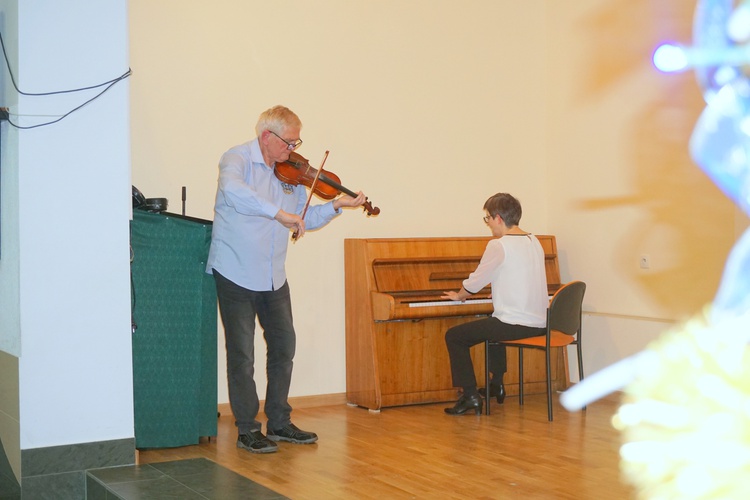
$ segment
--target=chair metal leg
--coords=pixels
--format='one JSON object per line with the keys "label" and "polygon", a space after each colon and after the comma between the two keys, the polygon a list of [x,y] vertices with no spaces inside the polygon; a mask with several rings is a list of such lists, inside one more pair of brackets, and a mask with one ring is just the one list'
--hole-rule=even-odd
{"label": "chair metal leg", "polygon": [[524,376],[523,363],[523,348],[519,347],[518,346],[519,358],[519,405],[524,405],[524,399],[523,380]]}
{"label": "chair metal leg", "polygon": [[489,391],[490,383],[490,345],[489,341],[485,341],[485,389],[486,393],[485,402],[485,414],[490,416],[490,398]]}
{"label": "chair metal leg", "polygon": [[[582,349],[581,344],[579,339],[576,344],[577,350],[578,360],[579,380],[579,384],[584,378],[584,374],[582,356]],[[586,410],[586,406],[585,405],[582,409],[582,410]]]}
{"label": "chair metal leg", "polygon": [[545,349],[546,361],[546,381],[547,393],[548,415],[548,420],[551,421],[553,420],[552,407],[552,394],[551,371],[551,348]]}

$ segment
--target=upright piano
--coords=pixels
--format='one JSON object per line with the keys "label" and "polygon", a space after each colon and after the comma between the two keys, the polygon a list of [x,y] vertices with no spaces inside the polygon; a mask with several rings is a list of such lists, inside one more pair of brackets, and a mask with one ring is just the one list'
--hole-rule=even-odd
{"label": "upright piano", "polygon": [[[460,289],[463,281],[477,267],[490,237],[450,237],[446,238],[378,238],[345,240],[345,285],[347,402],[376,411],[384,407],[447,401],[455,401],[458,389],[452,386],[449,359],[444,339],[447,328],[490,315],[493,309],[488,287],[464,302],[454,302],[441,299],[443,291]],[[527,352],[524,357],[524,389],[527,394],[546,392],[544,352]],[[544,249],[548,288],[550,296],[561,286],[555,237],[550,235],[536,235]],[[568,386],[567,361],[564,348],[553,359],[553,389],[562,389]],[[504,380],[508,395],[518,394],[518,368],[516,348],[508,348],[508,370]],[[484,380],[484,348],[482,343],[471,350],[478,383]]]}

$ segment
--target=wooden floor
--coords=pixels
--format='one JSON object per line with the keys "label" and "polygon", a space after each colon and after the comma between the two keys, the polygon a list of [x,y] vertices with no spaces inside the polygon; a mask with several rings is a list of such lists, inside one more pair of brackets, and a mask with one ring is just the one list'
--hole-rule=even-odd
{"label": "wooden floor", "polygon": [[280,443],[278,453],[258,455],[236,448],[236,429],[231,415],[223,414],[219,419],[218,436],[193,447],[140,451],[139,461],[144,464],[199,457],[206,458],[292,499],[396,499],[407,498],[500,499],[626,499],[634,497],[633,490],[620,481],[618,469],[619,435],[609,423],[619,404],[619,394],[614,394],[591,405],[585,412],[568,413],[556,401],[554,422],[547,422],[545,395],[527,396],[523,407],[519,406],[517,397],[508,397],[502,406],[493,401],[491,416],[468,415],[456,417],[443,414],[444,403],[383,409],[378,413],[342,404],[293,410],[293,422],[303,429],[317,432],[320,441],[311,445]]}

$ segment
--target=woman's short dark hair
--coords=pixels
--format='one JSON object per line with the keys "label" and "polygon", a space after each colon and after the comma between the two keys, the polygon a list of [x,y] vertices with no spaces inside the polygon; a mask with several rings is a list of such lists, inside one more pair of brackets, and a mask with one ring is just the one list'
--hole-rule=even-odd
{"label": "woman's short dark hair", "polygon": [[483,207],[491,217],[499,215],[503,220],[506,226],[517,226],[520,221],[522,213],[521,203],[511,195],[507,193],[497,193],[489,198],[485,203]]}

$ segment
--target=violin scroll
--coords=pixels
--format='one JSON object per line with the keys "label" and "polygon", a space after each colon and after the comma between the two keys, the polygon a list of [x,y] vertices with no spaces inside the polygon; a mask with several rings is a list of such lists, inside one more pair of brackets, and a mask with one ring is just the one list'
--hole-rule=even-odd
{"label": "violin scroll", "polygon": [[377,207],[373,207],[369,200],[366,197],[366,200],[363,205],[363,209],[367,214],[367,216],[376,216],[380,213],[380,209],[376,206]]}

